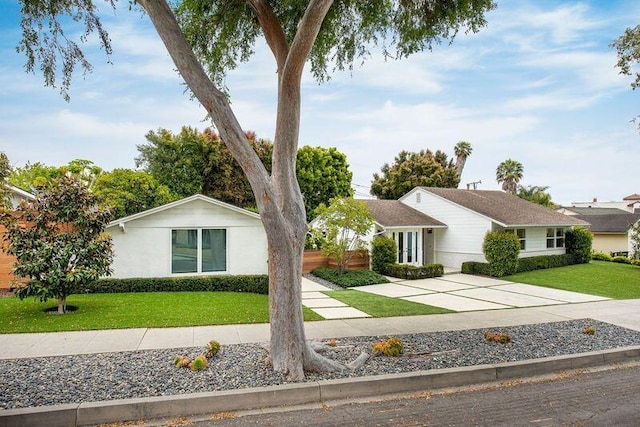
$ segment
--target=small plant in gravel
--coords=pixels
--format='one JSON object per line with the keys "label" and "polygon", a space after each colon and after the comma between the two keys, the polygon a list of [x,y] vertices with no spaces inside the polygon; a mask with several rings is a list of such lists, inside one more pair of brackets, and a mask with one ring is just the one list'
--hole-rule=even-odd
{"label": "small plant in gravel", "polygon": [[191,361],[191,363],[187,366],[193,371],[201,371],[207,368],[208,366],[208,361],[206,356],[204,355],[200,355]]}
{"label": "small plant in gravel", "polygon": [[484,333],[484,337],[486,341],[491,342],[503,343],[507,343],[511,341],[511,337],[508,334],[504,333],[496,333],[485,331]]}
{"label": "small plant in gravel", "polygon": [[215,340],[212,340],[207,344],[206,349],[206,356],[207,358],[211,358],[215,356],[219,353],[221,346],[219,342]]}
{"label": "small plant in gravel", "polygon": [[586,335],[594,335],[595,333],[595,327],[591,326],[590,326],[583,328],[582,333]]}
{"label": "small plant in gravel", "polygon": [[337,346],[337,342],[335,338],[330,339],[327,343],[327,345],[331,347],[335,347]]}
{"label": "small plant in gravel", "polygon": [[182,355],[178,355],[174,357],[174,362],[173,362],[175,366],[181,368],[185,367],[184,368],[188,367],[191,362],[191,358]]}
{"label": "small plant in gravel", "polygon": [[372,351],[373,355],[381,355],[391,357],[396,357],[400,355],[403,351],[403,346],[402,341],[396,337],[392,337],[387,340],[374,343],[372,347]]}

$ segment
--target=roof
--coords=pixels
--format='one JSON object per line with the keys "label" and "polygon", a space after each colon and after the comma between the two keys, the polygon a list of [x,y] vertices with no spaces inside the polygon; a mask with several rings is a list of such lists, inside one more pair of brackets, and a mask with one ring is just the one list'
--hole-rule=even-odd
{"label": "roof", "polygon": [[640,220],[640,213],[633,213],[625,212],[622,214],[609,214],[587,215],[577,215],[575,216],[592,224],[590,228],[592,232],[611,233],[627,233],[633,224]]}
{"label": "roof", "polygon": [[154,208],[135,214],[112,221],[106,226],[109,227],[122,224],[164,211],[196,200],[200,200],[208,203],[238,212],[257,219],[261,219],[259,215],[250,211],[238,207],[200,194],[197,194]]}
{"label": "roof", "polygon": [[468,190],[448,188],[418,187],[423,190],[484,216],[504,227],[527,226],[588,226],[588,223],[573,216],[565,215],[540,205],[527,201],[516,196],[502,191],[478,190]]}
{"label": "roof", "polygon": [[632,194],[623,198],[624,201],[631,200],[640,200],[640,194],[637,193],[633,193],[635,194]]}
{"label": "roof", "polygon": [[620,214],[625,215],[630,212],[622,209],[614,208],[592,207],[564,207],[562,208],[579,215],[618,215]]}
{"label": "roof", "polygon": [[417,227],[440,228],[446,227],[445,224],[397,200],[364,200],[371,215],[378,224],[386,228],[401,227]]}
{"label": "roof", "polygon": [[14,186],[10,185],[6,185],[7,189],[19,197],[24,198],[22,199],[34,200],[36,197],[32,194],[26,191]]}

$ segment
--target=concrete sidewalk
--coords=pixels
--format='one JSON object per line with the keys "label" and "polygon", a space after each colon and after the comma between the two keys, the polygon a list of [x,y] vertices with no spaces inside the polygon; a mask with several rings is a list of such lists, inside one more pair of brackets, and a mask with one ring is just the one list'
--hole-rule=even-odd
{"label": "concrete sidewalk", "polygon": [[[640,299],[632,300],[615,300],[484,311],[465,312],[436,315],[383,318],[361,318],[318,321],[304,323],[308,339],[334,338],[352,336],[399,334],[485,328],[589,318],[640,331]],[[267,342],[269,338],[269,324],[231,325],[173,328],[140,328],[134,329],[0,335],[0,359],[7,359],[62,355],[202,346],[213,338],[223,344]]]}

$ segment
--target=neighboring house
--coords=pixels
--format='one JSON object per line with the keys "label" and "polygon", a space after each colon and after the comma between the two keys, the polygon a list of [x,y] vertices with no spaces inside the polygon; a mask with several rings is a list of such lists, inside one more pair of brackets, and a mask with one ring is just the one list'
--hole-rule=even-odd
{"label": "neighboring house", "polygon": [[184,276],[226,274],[268,274],[266,234],[258,214],[240,208],[202,195],[198,194],[158,207],[113,221],[106,227],[113,239],[114,254],[112,278]]}
{"label": "neighboring house", "polygon": [[630,230],[640,219],[640,212],[632,213],[626,210],[614,208],[592,207],[564,207],[559,210],[563,213],[588,222],[590,225],[590,229],[593,234],[593,250],[607,253],[627,255],[633,251],[630,235]]}
{"label": "neighboring house", "polygon": [[587,222],[554,211],[501,191],[469,190],[442,188],[416,187],[397,201],[386,203],[382,201],[366,201],[376,222],[376,233],[393,237],[399,247],[398,261],[418,265],[432,263],[440,263],[447,267],[460,268],[464,261],[486,262],[482,248],[486,233],[492,231],[507,231],[517,235],[521,244],[520,257],[565,253],[564,235],[566,231],[574,226],[588,226]]}
{"label": "neighboring house", "polygon": [[[0,291],[8,291],[12,286],[12,282],[22,280],[11,273],[15,262],[15,257],[7,254],[3,251],[0,251]],[[6,187],[9,193],[9,199],[14,210],[22,200],[31,200],[36,199],[34,195],[14,186],[7,185]],[[0,239],[3,239],[4,235],[4,227],[0,226]]]}
{"label": "neighboring house", "polygon": [[621,209],[632,213],[640,209],[640,194],[635,193],[628,196],[624,197],[622,201],[614,201],[602,202],[595,198],[590,202],[572,202],[571,205],[573,206],[566,208],[569,209],[572,207],[577,208],[598,208],[617,209]]}

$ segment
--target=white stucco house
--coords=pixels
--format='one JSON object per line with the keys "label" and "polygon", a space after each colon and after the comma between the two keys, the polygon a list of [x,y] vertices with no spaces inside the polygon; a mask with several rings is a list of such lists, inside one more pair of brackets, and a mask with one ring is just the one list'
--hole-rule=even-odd
{"label": "white stucco house", "polygon": [[397,262],[418,265],[440,263],[447,267],[460,268],[463,262],[469,261],[486,262],[482,249],[484,238],[487,232],[503,230],[517,235],[521,245],[520,257],[565,254],[564,236],[567,230],[578,225],[588,227],[588,223],[580,219],[562,214],[501,191],[471,190],[444,188],[416,187],[397,201],[365,200],[376,224],[369,238],[381,234],[393,238],[398,246]]}
{"label": "white stucco house", "polygon": [[113,271],[112,278],[188,276],[224,274],[268,274],[266,235],[259,214],[198,194],[158,207],[113,221],[107,227],[106,231],[112,235],[114,250]]}

